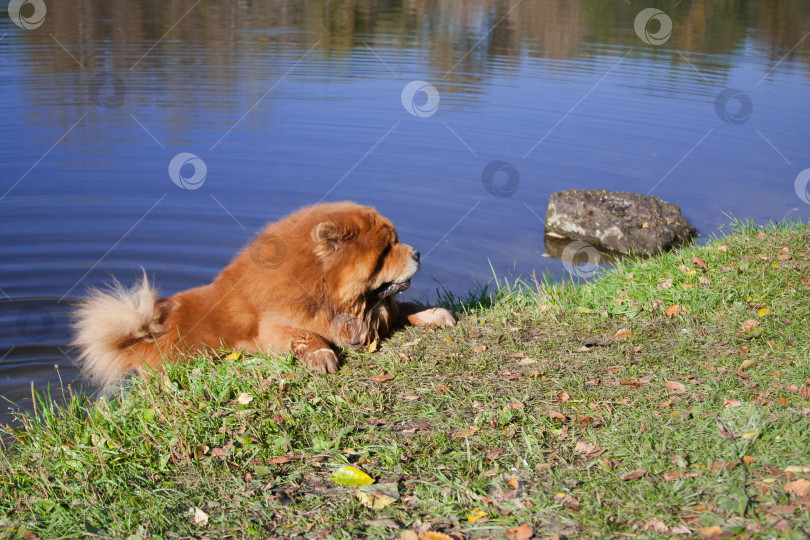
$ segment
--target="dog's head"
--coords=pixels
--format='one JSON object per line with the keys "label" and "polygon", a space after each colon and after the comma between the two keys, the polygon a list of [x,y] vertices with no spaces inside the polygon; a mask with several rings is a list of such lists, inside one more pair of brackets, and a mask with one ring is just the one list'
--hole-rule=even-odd
{"label": "dog's head", "polygon": [[406,290],[410,285],[410,281],[419,269],[419,253],[410,246],[399,242],[394,226],[372,208],[342,202],[324,213],[311,230],[311,237],[314,244],[314,251],[323,266],[323,273],[327,288],[332,296],[341,303],[349,303],[361,299],[372,303]]}

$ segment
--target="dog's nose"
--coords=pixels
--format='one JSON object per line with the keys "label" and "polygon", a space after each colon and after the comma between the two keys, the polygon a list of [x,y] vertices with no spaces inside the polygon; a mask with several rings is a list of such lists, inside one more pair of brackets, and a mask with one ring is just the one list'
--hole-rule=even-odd
{"label": "dog's nose", "polygon": [[413,256],[412,256],[415,261],[418,262],[420,261],[420,254],[418,251],[414,251]]}

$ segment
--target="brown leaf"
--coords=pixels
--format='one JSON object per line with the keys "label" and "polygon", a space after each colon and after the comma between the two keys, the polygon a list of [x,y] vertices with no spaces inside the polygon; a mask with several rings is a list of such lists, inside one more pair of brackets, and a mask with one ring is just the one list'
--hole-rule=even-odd
{"label": "brown leaf", "polygon": [[582,453],[589,457],[597,457],[602,454],[607,450],[602,448],[597,444],[593,444],[582,441],[578,441],[575,446],[574,450],[578,452]]}
{"label": "brown leaf", "polygon": [[395,375],[391,374],[384,374],[372,377],[373,382],[383,382],[391,380],[395,378]]}
{"label": "brown leaf", "polygon": [[738,437],[727,430],[721,422],[715,418],[715,422],[719,433],[722,438],[727,439],[737,439]]}
{"label": "brown leaf", "polygon": [[700,257],[694,256],[692,258],[692,262],[697,265],[703,268],[708,270],[708,266],[706,262],[702,259]]}
{"label": "brown leaf", "polygon": [[482,346],[477,346],[473,347],[473,350],[478,353],[482,353],[486,351],[486,346],[480,345]]}
{"label": "brown leaf", "polygon": [[534,532],[531,526],[524,524],[517,527],[506,530],[506,536],[507,540],[529,540],[534,536]]}
{"label": "brown leaf", "polygon": [[289,463],[291,459],[285,456],[281,456],[270,459],[269,462],[275,464],[282,464]]}
{"label": "brown leaf", "polygon": [[686,393],[686,389],[685,385],[676,381],[666,381],[662,383],[669,392],[679,394]]}
{"label": "brown leaf", "polygon": [[651,519],[644,522],[644,530],[651,530],[659,533],[666,534],[670,533],[670,529],[662,520],[658,519]]}
{"label": "brown leaf", "polygon": [[699,282],[704,285],[708,285],[711,283],[710,279],[703,276],[699,276],[698,279]]}
{"label": "brown leaf", "polygon": [[522,358],[525,356],[523,352],[517,352],[510,355],[511,358]]}
{"label": "brown leaf", "polygon": [[723,471],[729,471],[735,468],[739,463],[738,461],[715,461],[708,467],[708,471],[716,473]]}
{"label": "brown leaf", "polygon": [[467,438],[471,436],[477,432],[478,428],[475,426],[471,426],[469,429],[465,430],[458,431],[452,434],[452,438]]}
{"label": "brown leaf", "polygon": [[798,509],[798,505],[775,505],[768,508],[767,511],[778,514],[792,514]]}
{"label": "brown leaf", "polygon": [[783,486],[785,491],[794,495],[798,497],[802,497],[810,495],[810,481],[801,478],[795,481],[787,483]]}
{"label": "brown leaf", "polygon": [[699,532],[703,538],[714,538],[723,536],[725,533],[721,527],[714,525],[716,526],[711,526],[700,528]]}
{"label": "brown leaf", "polygon": [[687,312],[686,308],[678,304],[674,304],[667,307],[664,311],[668,318],[673,318]]}
{"label": "brown leaf", "polygon": [[672,470],[667,472],[662,475],[662,479],[666,481],[673,481],[678,480],[681,476],[681,472],[676,470]]}
{"label": "brown leaf", "polygon": [[563,414],[557,411],[553,410],[549,412],[549,416],[551,419],[558,420],[562,422],[564,422],[568,419]]}
{"label": "brown leaf", "polygon": [[728,408],[729,407],[741,407],[742,403],[738,400],[732,400],[724,399],[724,407]]}
{"label": "brown leaf", "polygon": [[673,285],[673,280],[672,278],[668,278],[666,279],[660,280],[657,284],[657,288],[660,290],[670,289]]}
{"label": "brown leaf", "polygon": [[626,481],[638,479],[643,477],[647,475],[647,471],[646,470],[638,469],[628,474],[621,479],[622,481]]}
{"label": "brown leaf", "polygon": [[567,391],[562,391],[556,395],[556,399],[560,402],[563,403],[567,402],[570,400],[570,396]]}
{"label": "brown leaf", "polygon": [[722,252],[727,252],[728,250],[727,246],[725,245],[721,245],[717,247],[717,251]]}
{"label": "brown leaf", "polygon": [[568,494],[561,492],[555,493],[555,499],[559,502],[564,506],[572,510],[578,510],[580,507],[580,502],[575,498]]}
{"label": "brown leaf", "polygon": [[446,393],[450,391],[450,387],[446,385],[442,384],[436,385],[435,392],[442,394]]}
{"label": "brown leaf", "polygon": [[749,455],[743,455],[741,459],[742,459],[742,461],[746,466],[750,466],[751,465],[757,461],[757,459]]}
{"label": "brown leaf", "polygon": [[810,399],[810,389],[807,384],[800,386],[798,393],[799,397],[806,399]]}
{"label": "brown leaf", "polygon": [[617,339],[621,339],[630,336],[631,334],[630,330],[626,328],[622,328],[616,332],[613,337]]}
{"label": "brown leaf", "polygon": [[518,363],[518,365],[529,365],[537,363],[537,360],[530,358],[522,358]]}
{"label": "brown leaf", "polygon": [[509,478],[507,481],[508,486],[512,489],[518,489],[519,485],[519,481],[518,479],[513,477],[514,478]]}
{"label": "brown leaf", "polygon": [[426,532],[422,532],[418,534],[418,540],[454,540],[453,537],[443,533],[434,531],[430,531]]}

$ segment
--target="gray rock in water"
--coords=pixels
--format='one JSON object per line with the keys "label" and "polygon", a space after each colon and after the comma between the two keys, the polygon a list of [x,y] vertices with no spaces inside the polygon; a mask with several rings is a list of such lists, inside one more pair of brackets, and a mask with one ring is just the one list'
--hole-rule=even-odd
{"label": "gray rock in water", "polygon": [[572,189],[550,195],[545,221],[546,234],[552,233],[587,242],[597,248],[617,251],[622,253],[653,254],[690,242],[696,233],[696,228],[684,218],[678,205],[663,201],[657,197],[624,192],[612,192],[599,189],[587,190]]}

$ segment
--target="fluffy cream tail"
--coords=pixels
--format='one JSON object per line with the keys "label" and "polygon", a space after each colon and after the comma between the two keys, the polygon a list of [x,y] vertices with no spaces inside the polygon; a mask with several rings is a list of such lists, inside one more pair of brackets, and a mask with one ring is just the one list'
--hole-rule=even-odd
{"label": "fluffy cream tail", "polygon": [[150,284],[144,271],[143,279],[128,289],[115,280],[107,290],[91,289],[74,311],[72,324],[75,337],[72,345],[79,349],[79,361],[83,372],[103,387],[108,387],[123,378],[127,372],[143,365],[144,361],[132,349],[133,345],[152,340],[152,336],[160,334],[164,329],[160,323],[160,313],[157,307],[158,297],[156,289]]}

